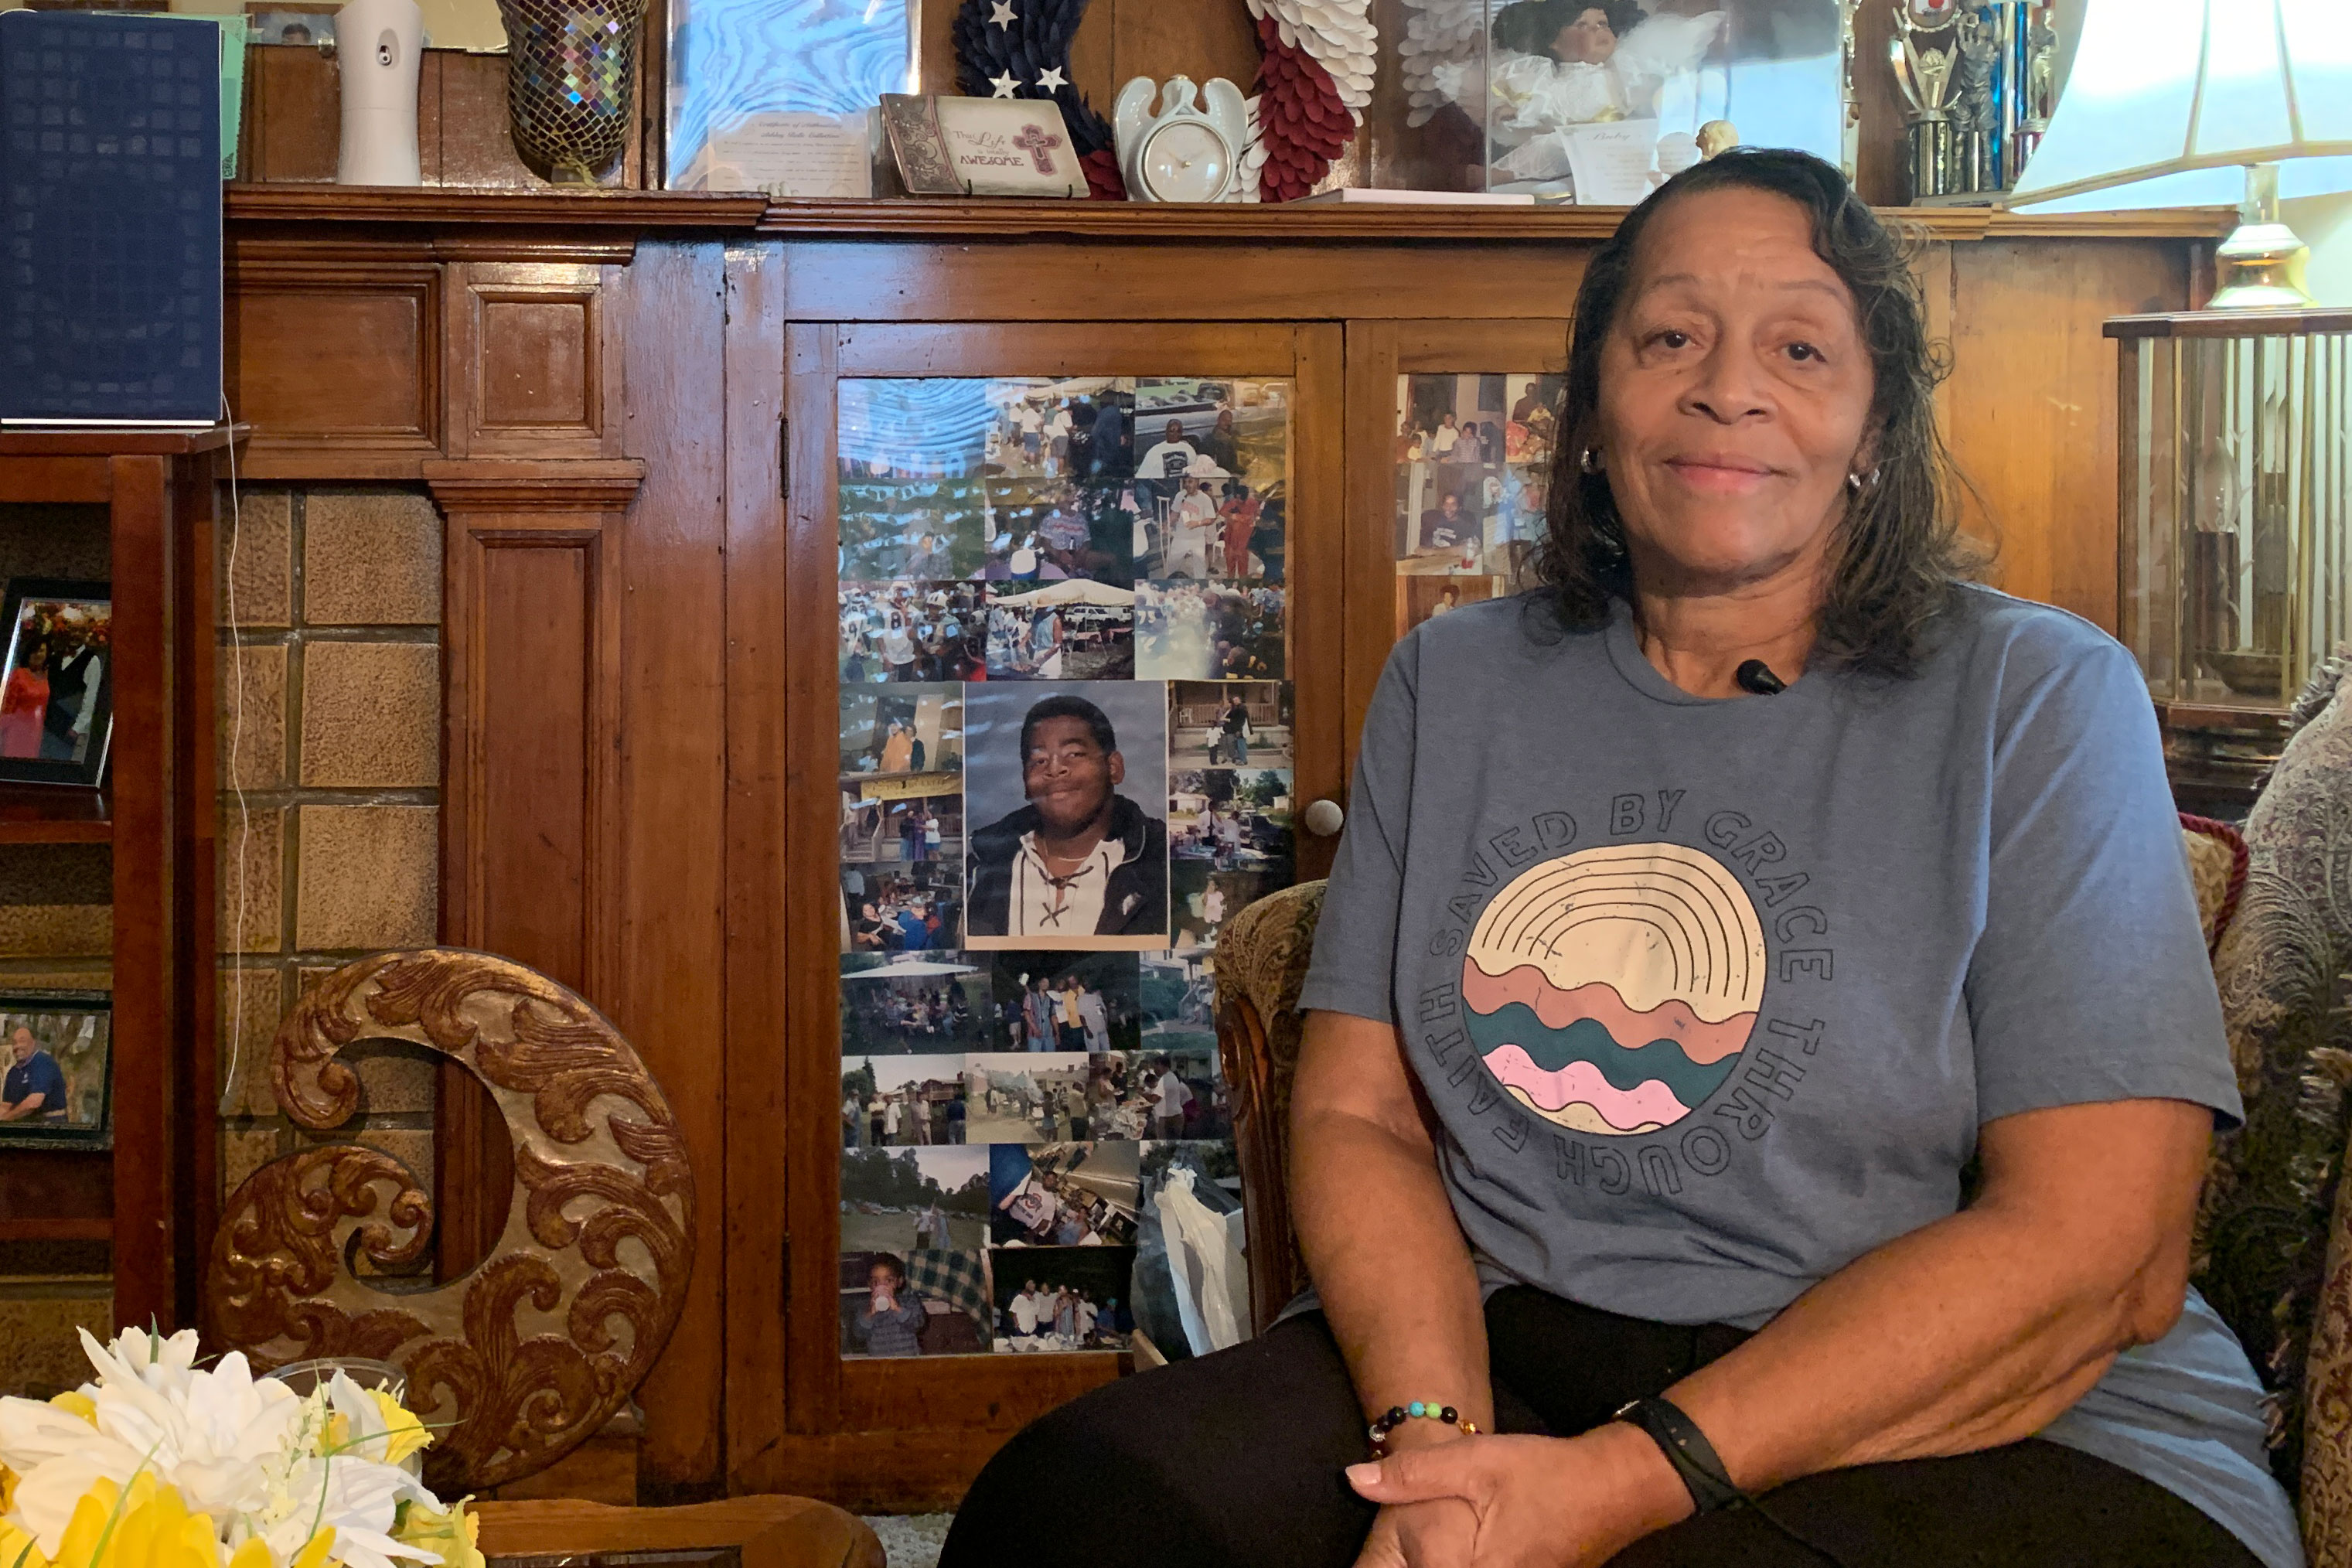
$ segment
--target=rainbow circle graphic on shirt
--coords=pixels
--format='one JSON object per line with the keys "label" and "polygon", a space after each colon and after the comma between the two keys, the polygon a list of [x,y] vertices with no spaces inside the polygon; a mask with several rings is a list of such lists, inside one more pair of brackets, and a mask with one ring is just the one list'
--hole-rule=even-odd
{"label": "rainbow circle graphic on shirt", "polygon": [[1735,877],[1711,856],[1687,847],[1654,843],[1591,848],[1544,862],[1517,876],[1487,905],[1471,933],[1462,974],[1470,1036],[1486,1067],[1519,1104],[1553,1123],[1586,1134],[1629,1135],[1659,1131],[1691,1114],[1731,1074],[1755,1025],[1766,973],[1764,937],[1753,902]]}

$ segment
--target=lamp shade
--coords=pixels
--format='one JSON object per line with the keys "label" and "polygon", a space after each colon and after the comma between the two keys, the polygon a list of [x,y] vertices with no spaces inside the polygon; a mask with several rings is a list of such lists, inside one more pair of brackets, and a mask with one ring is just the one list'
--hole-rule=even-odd
{"label": "lamp shade", "polygon": [[2352,188],[2352,5],[2344,0],[2089,0],[2074,69],[2046,132],[2007,203],[2055,209],[2236,204],[2244,187],[2244,166],[2282,162],[2281,194],[2296,196]]}

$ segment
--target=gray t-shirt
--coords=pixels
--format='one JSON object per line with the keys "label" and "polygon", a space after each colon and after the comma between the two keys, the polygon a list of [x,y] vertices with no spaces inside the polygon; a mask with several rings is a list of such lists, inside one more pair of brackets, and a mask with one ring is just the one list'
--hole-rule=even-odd
{"label": "gray t-shirt", "polygon": [[[1670,684],[1642,657],[1623,607],[1601,633],[1565,633],[1534,597],[1476,604],[1423,625],[1394,651],[1366,717],[1352,800],[1300,1005],[1398,1024],[1443,1130],[1441,1170],[1488,1289],[1517,1280],[1600,1309],[1657,1321],[1760,1326],[1807,1289],[1872,1248],[1954,1212],[1981,1122],[2037,1108],[2133,1098],[2181,1098],[2233,1120],[2241,1111],[2147,689],[2128,654],[2099,630],[2065,613],[1973,588],[1940,626],[1921,674],[1894,683],[1817,670],[1772,698],[1696,699]],[[2264,1466],[2259,1386],[2235,1339],[2196,1293],[2169,1335],[2122,1355],[2097,1387],[2041,1434],[2139,1472],[2206,1510],[2273,1568],[2303,1562],[2291,1507]]]}

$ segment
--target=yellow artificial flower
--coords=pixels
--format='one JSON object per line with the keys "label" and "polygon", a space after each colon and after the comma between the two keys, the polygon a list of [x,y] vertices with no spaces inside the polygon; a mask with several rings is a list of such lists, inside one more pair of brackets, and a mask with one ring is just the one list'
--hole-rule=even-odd
{"label": "yellow artificial flower", "polygon": [[292,1559],[290,1568],[326,1568],[336,1560],[331,1556],[336,1538],[336,1528],[331,1525],[318,1531]]}
{"label": "yellow artificial flower", "polygon": [[24,1531],[0,1520],[0,1568],[48,1568],[48,1562],[40,1552],[32,1537]]}
{"label": "yellow artificial flower", "polygon": [[362,1390],[374,1405],[383,1423],[388,1436],[383,1462],[397,1466],[429,1445],[433,1436],[418,1415],[379,1387]]}
{"label": "yellow artificial flower", "polygon": [[486,1561],[478,1547],[479,1518],[465,1509],[463,1499],[444,1512],[414,1500],[403,1505],[394,1532],[394,1539],[407,1545],[432,1552],[441,1559],[442,1568],[486,1568]]}
{"label": "yellow artificial flower", "polygon": [[[0,1517],[14,1511],[16,1493],[19,1477],[5,1464],[0,1464]],[[5,1561],[0,1561],[0,1568],[5,1568]]]}
{"label": "yellow artificial flower", "polygon": [[68,1390],[52,1396],[47,1403],[52,1406],[78,1416],[94,1426],[96,1423],[96,1405],[90,1396],[79,1391]]}
{"label": "yellow artificial flower", "polygon": [[273,1568],[272,1553],[265,1540],[258,1536],[253,1536],[243,1542],[236,1550],[229,1560],[228,1568]]}

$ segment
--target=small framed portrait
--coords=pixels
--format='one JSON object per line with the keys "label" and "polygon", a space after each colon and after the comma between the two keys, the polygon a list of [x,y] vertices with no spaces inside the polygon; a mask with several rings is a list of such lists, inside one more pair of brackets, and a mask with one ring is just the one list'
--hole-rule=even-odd
{"label": "small framed portrait", "polygon": [[1166,799],[1167,700],[1165,688],[1150,682],[991,683],[968,688],[966,700],[967,945],[975,948],[1150,949],[1168,946]]}
{"label": "small framed portrait", "polygon": [[102,782],[111,744],[111,587],[107,583],[39,578],[10,579],[3,610],[8,629],[5,657],[0,657],[0,782],[35,783],[95,788]]}
{"label": "small framed portrait", "polygon": [[996,1247],[1128,1246],[1136,1240],[1139,1220],[1139,1163],[1133,1142],[1077,1142],[1033,1146],[1000,1145],[991,1147],[989,1192],[991,1240]]}
{"label": "small framed portrait", "polygon": [[110,996],[105,992],[50,990],[0,991],[0,1147],[110,1148]]}
{"label": "small framed portrait", "polygon": [[247,41],[255,45],[301,47],[320,47],[332,44],[336,39],[335,24],[340,4],[311,4],[288,6],[267,0],[248,0],[245,7],[249,28]]}

